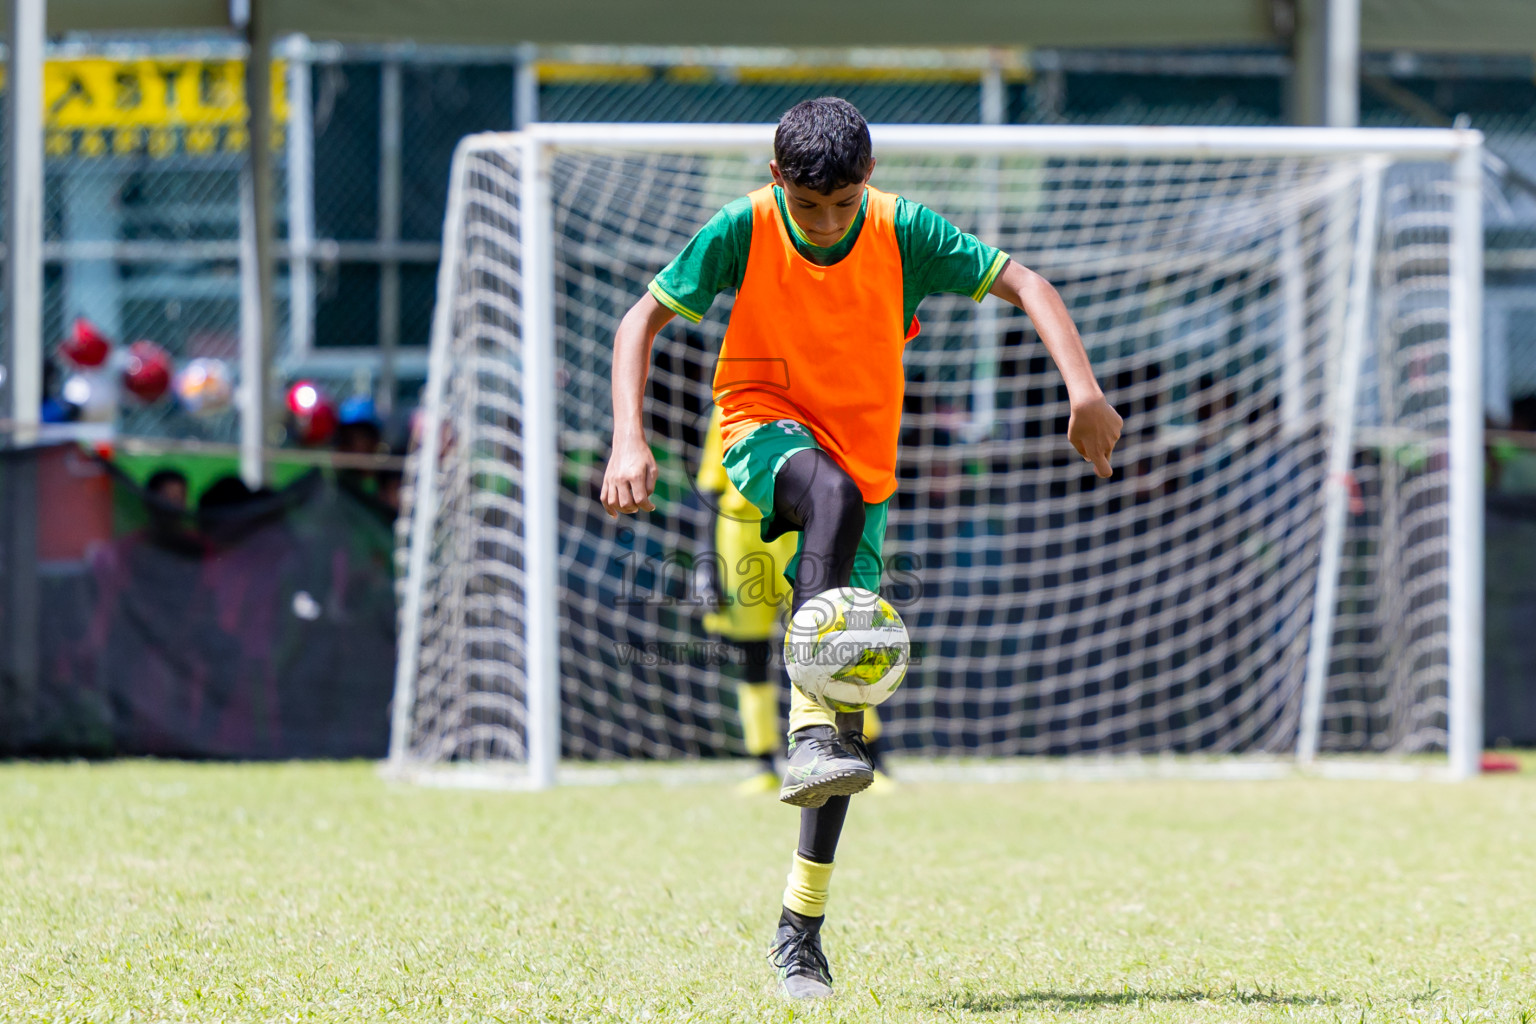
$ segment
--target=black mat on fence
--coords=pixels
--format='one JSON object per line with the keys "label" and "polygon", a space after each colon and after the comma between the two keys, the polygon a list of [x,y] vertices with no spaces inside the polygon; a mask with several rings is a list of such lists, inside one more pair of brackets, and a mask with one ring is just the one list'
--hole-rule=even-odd
{"label": "black mat on fence", "polygon": [[1487,745],[1536,746],[1536,496],[1489,494],[1485,521],[1486,565],[1484,724]]}
{"label": "black mat on fence", "polygon": [[[229,487],[230,502],[194,514],[173,512],[110,467],[114,527],[80,559],[16,559],[17,537],[37,537],[39,520],[60,512],[38,499],[38,465],[47,449],[0,452],[0,756],[148,755],[227,758],[378,757],[385,753],[395,654],[392,531],[380,509],[316,471],[279,492],[249,496]],[[1490,744],[1536,745],[1536,497],[1490,494],[1487,505],[1485,734]]]}
{"label": "black mat on fence", "polygon": [[[0,754],[248,758],[377,757],[385,753],[395,656],[391,528],[381,511],[316,471],[280,491],[247,495],[237,485],[226,489],[227,503],[208,502],[197,514],[176,512],[109,468],[115,510],[113,536],[93,546],[80,561],[44,562],[35,566],[35,684],[17,675],[11,597],[0,606],[0,660],[8,669],[0,683]],[[14,519],[17,462],[33,453],[10,452],[0,467],[1,519]],[[15,531],[1,522],[0,567],[11,570]]]}

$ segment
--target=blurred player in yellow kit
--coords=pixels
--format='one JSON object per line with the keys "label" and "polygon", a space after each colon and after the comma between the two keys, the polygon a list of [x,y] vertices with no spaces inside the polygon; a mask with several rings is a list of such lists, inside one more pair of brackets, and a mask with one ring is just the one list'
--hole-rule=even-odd
{"label": "blurred player in yellow kit", "polygon": [[[737,788],[743,793],[777,794],[781,781],[775,759],[780,746],[779,685],[773,678],[781,673],[781,662],[772,656],[790,606],[792,591],[783,574],[796,552],[796,535],[785,534],[767,543],[760,538],[762,513],[731,484],[724,467],[720,408],[716,406],[709,423],[696,484],[714,528],[707,528],[697,556],[695,590],[709,610],[704,617],[704,628],[736,649],[719,663],[722,681],[734,681],[746,751],[760,761],[761,769]],[[863,730],[876,773],[871,790],[877,792],[893,785],[883,770],[879,741],[880,724],[874,707],[865,710]]]}

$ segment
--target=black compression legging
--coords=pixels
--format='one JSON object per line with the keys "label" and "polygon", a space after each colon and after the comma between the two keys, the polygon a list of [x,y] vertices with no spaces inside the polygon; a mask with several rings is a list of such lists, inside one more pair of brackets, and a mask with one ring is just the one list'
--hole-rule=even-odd
{"label": "black compression legging", "polygon": [[[849,586],[859,543],[866,522],[862,495],[852,478],[820,448],[795,453],[779,469],[774,480],[774,509],[777,519],[800,529],[804,535],[793,591],[792,610],[796,612],[811,598],[827,589]],[[802,809],[798,855],[813,862],[832,863],[849,804],[849,796],[833,796],[822,807]],[[839,727],[858,728],[863,716],[839,716]]]}
{"label": "black compression legging", "polygon": [[803,539],[793,592],[792,611],[797,612],[812,597],[825,590],[849,586],[865,519],[863,497],[853,480],[824,450],[810,449],[795,453],[779,468],[774,481],[774,511],[781,524],[801,529]]}

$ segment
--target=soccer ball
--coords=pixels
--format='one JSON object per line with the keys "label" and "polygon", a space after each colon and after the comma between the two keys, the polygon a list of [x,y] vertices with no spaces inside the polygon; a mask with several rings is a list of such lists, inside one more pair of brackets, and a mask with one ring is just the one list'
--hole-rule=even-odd
{"label": "soccer ball", "polygon": [[122,386],[144,404],[151,404],[157,401],[170,389],[172,374],[171,358],[163,348],[152,341],[140,340],[133,343],[128,347],[122,370]]}
{"label": "soccer ball", "polygon": [[289,415],[289,428],[294,437],[303,445],[316,445],[323,444],[330,440],[338,425],[338,411],[335,404],[320,386],[311,381],[301,380],[292,385],[287,392],[286,402]]}
{"label": "soccer ball", "polygon": [[833,712],[857,712],[886,701],[899,686],[905,676],[910,656],[908,633],[897,611],[877,594],[861,588],[847,587],[824,591],[808,601],[792,618],[784,640],[784,656],[790,680],[815,703]]}
{"label": "soccer ball", "polygon": [[74,323],[70,337],[64,341],[60,347],[61,354],[74,366],[80,368],[92,368],[101,366],[107,359],[111,351],[111,342],[85,318],[77,318]]}
{"label": "soccer ball", "polygon": [[181,404],[193,415],[211,415],[228,409],[233,403],[234,387],[227,364],[217,359],[205,358],[196,358],[187,363],[173,379],[172,387]]}

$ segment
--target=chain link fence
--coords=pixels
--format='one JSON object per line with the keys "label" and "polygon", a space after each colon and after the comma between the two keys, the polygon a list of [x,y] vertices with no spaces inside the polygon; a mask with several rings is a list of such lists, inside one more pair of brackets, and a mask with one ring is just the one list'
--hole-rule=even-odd
{"label": "chain link fence", "polygon": [[[385,436],[403,450],[402,421],[424,379],[450,159],[458,139],[472,132],[507,130],[531,118],[562,121],[772,121],[797,100],[831,93],[846,96],[874,122],[1269,125],[1286,123],[1291,64],[1282,53],[925,52],[819,55],[804,52],[582,51],[360,46],[287,39],[277,60],[275,384],[318,381],[338,404],[366,397],[386,423]],[[144,403],[115,391],[116,368],[80,374],[59,353],[77,317],[90,320],[121,349],[140,338],[154,341],[178,367],[197,357],[237,366],[241,321],[242,178],[246,159],[242,47],[230,42],[140,39],[130,43],[95,40],[53,46],[47,68],[44,320],[48,392],[57,400],[69,389],[119,437],[232,443],[238,433],[238,414],[227,406],[199,412],[170,396]],[[1536,493],[1536,424],[1536,61],[1383,54],[1363,60],[1361,121],[1367,125],[1445,125],[1463,117],[1488,135],[1485,331],[1489,422],[1517,430],[1493,439],[1489,486],[1498,499]],[[1517,572],[1536,532],[1536,497],[1492,509],[1488,525],[1490,580],[1490,708],[1497,703],[1497,679],[1528,680],[1529,590]],[[26,629],[0,623],[0,645]],[[15,495],[28,491],[14,476],[3,481]]]}
{"label": "chain link fence", "polygon": [[508,130],[513,126],[513,92],[519,64],[516,52],[420,51],[313,46],[292,48],[294,62],[302,62],[296,80],[309,82],[313,160],[309,168],[312,238],[294,240],[300,279],[310,282],[313,322],[293,325],[282,365],[285,376],[319,379],[337,396],[368,395],[385,411],[412,403],[423,379],[451,157],[459,138],[474,132]]}
{"label": "chain link fence", "polygon": [[[849,97],[872,121],[1265,125],[1285,123],[1290,62],[1280,53],[918,52],[819,56],[813,52],[574,49],[538,53],[505,49],[367,47],[289,40],[275,70],[278,130],[277,382],[316,379],[339,401],[366,395],[384,411],[409,407],[423,378],[449,165],[454,145],[466,133],[513,128],[520,118],[581,121],[771,121],[800,99],[832,93]],[[233,43],[94,43],[55,46],[48,65],[45,320],[52,391],[59,392],[71,373],[56,353],[76,317],[87,317],[120,345],[143,338],[159,343],[178,364],[199,356],[236,362],[240,322],[240,181],[244,155],[242,51]],[[1531,59],[1438,58],[1370,54],[1362,65],[1362,123],[1369,125],[1440,125],[1463,116],[1488,135],[1487,280],[1488,405],[1491,423],[1533,427],[1521,417],[1536,401],[1536,87]],[[169,398],[145,405],[123,395],[114,417],[125,435],[231,440],[238,429],[233,410],[195,416]]]}
{"label": "chain link fence", "polygon": [[[85,53],[74,47],[56,47],[46,67],[43,331],[47,353],[45,390],[56,399],[67,393],[87,418],[115,419],[120,432],[156,436],[180,418],[172,401],[140,402],[117,386],[115,373],[128,343],[154,341],[177,363],[199,357],[236,361],[240,318],[240,180],[246,145],[241,54],[232,47],[204,46],[184,51],[111,46]],[[117,359],[102,371],[75,373],[57,351],[77,318],[87,319],[116,344]],[[199,437],[231,440],[238,428],[232,409],[213,409],[194,424]],[[278,96],[278,113],[286,113],[286,96]]]}

